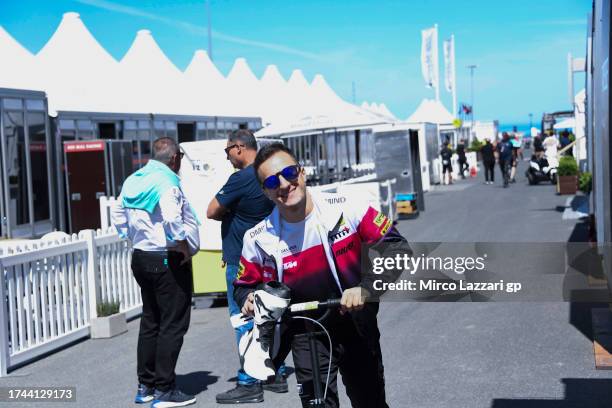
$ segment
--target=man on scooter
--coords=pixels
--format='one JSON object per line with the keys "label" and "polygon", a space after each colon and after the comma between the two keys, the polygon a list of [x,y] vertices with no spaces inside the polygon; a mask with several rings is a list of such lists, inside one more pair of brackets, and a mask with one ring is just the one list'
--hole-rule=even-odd
{"label": "man on scooter", "polygon": [[[365,301],[371,292],[374,277],[362,272],[361,259],[362,245],[383,242],[393,251],[406,252],[406,241],[393,226],[393,222],[372,207],[363,206],[336,195],[315,193],[306,187],[304,170],[300,166],[291,150],[281,144],[274,144],[261,148],[253,164],[266,196],[277,205],[271,215],[245,233],[239,271],[236,279],[234,295],[244,314],[254,315],[254,292],[258,285],[270,281],[280,281],[290,288],[292,303],[341,297],[341,313],[330,316],[324,323],[331,337],[332,343],[331,371],[325,407],[338,407],[337,372],[341,373],[352,406],[373,408],[386,407],[384,373],[377,321],[378,303]],[[292,349],[302,407],[309,407],[313,396],[313,374],[308,341],[296,334],[305,332],[307,328],[303,320],[282,321],[279,360]],[[320,371],[325,374],[328,368],[330,352],[328,339],[321,338],[318,342]],[[401,271],[390,271],[384,279],[395,280]],[[272,336],[268,330],[260,330],[260,336]],[[270,311],[274,306],[263,304],[263,310]],[[259,344],[266,344],[266,353],[269,347],[269,339]],[[258,298],[258,311],[262,301]]]}

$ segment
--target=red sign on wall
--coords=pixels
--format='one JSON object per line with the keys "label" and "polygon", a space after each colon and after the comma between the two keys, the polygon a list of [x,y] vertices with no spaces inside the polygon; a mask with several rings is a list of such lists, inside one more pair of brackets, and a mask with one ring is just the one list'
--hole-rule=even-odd
{"label": "red sign on wall", "polygon": [[77,141],[73,142],[64,142],[64,151],[68,153],[76,152],[95,151],[104,151],[104,141]]}

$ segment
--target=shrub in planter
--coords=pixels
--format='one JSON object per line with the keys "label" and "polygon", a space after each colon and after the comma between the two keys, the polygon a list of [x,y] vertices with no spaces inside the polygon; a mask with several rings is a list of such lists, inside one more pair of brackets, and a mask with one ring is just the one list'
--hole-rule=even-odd
{"label": "shrub in planter", "polygon": [[103,302],[97,305],[97,311],[98,317],[91,319],[90,326],[90,332],[91,338],[109,338],[118,335],[127,331],[127,325],[125,313],[119,313],[120,305],[118,302]]}
{"label": "shrub in planter", "polygon": [[557,174],[558,175],[557,186],[557,192],[560,194],[575,194],[578,189],[578,166],[574,158],[570,156],[564,156],[560,158]]}
{"label": "shrub in planter", "polygon": [[592,190],[592,173],[588,172],[584,172],[580,174],[579,179],[579,189],[586,194],[589,194]]}
{"label": "shrub in planter", "polygon": [[120,307],[120,303],[118,302],[103,302],[97,305],[97,313],[98,317],[104,317],[119,313]]}
{"label": "shrub in planter", "polygon": [[574,158],[570,156],[562,156],[559,161],[558,172],[558,176],[578,176],[578,166]]}

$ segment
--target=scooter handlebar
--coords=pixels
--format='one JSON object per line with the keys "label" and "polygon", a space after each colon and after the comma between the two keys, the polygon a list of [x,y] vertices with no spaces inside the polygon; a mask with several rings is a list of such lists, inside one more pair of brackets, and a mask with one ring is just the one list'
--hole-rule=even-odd
{"label": "scooter handlebar", "polygon": [[328,309],[340,307],[340,303],[341,299],[330,299],[326,301],[313,301],[293,304],[289,306],[289,312],[292,314],[316,310]]}

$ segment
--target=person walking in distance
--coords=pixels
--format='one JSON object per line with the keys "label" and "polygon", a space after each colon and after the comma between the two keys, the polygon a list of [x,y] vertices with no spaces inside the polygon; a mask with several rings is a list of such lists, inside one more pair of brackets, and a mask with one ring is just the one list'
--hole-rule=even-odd
{"label": "person walking in distance", "polygon": [[[440,152],[440,155],[442,163],[442,184],[453,184],[452,179],[452,170],[453,172],[451,161],[452,155],[453,153],[449,146],[449,142],[445,142],[444,146]],[[446,182],[445,174],[448,174],[448,182]]]}
{"label": "person walking in distance", "polygon": [[499,158],[499,166],[502,174],[503,184],[504,188],[508,187],[510,179],[510,168],[512,161],[513,154],[512,149],[512,145],[508,133],[503,132],[502,136],[502,140],[498,142],[497,146],[497,150]]}
{"label": "person walking in distance", "polygon": [[139,385],[135,399],[136,403],[151,403],[151,407],[178,407],[195,403],[196,398],[177,389],[175,383],[175,367],[190,321],[192,290],[192,274],[190,258],[199,251],[199,235],[197,218],[181,190],[178,174],[183,154],[175,140],[164,136],[154,141],[152,158],[145,166],[128,177],[123,185],[118,204],[112,211],[112,221],[120,235],[129,239],[132,243],[133,250],[131,267],[135,278],[141,289],[142,301],[142,311],[137,349],[137,373]]}
{"label": "person walking in distance", "polygon": [[[207,218],[221,221],[223,260],[226,265],[227,298],[231,324],[235,332],[236,341],[239,343],[241,337],[253,327],[253,320],[245,320],[233,296],[233,282],[239,270],[239,263],[245,232],[270,214],[275,205],[264,194],[257,179],[252,165],[257,153],[257,142],[252,132],[243,128],[234,132],[229,136],[225,150],[226,157],[237,171],[230,176],[226,183],[211,201],[207,210]],[[288,387],[285,375],[285,366],[281,363],[275,380],[262,385],[258,380],[248,375],[242,369],[238,370],[236,387],[226,392],[216,395],[217,402],[223,404],[232,404],[262,402],[264,398],[263,389],[275,392],[288,392]]]}
{"label": "person walking in distance", "polygon": [[462,179],[465,179],[465,171],[469,169],[467,162],[465,146],[465,140],[461,139],[458,145],[456,150],[458,158],[459,170]]}
{"label": "person walking in distance", "polygon": [[485,184],[494,184],[494,173],[495,161],[494,148],[491,143],[490,139],[485,139],[485,145],[481,148],[481,152],[485,174]]}

